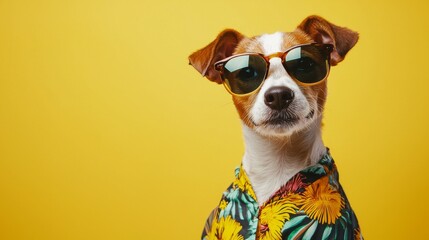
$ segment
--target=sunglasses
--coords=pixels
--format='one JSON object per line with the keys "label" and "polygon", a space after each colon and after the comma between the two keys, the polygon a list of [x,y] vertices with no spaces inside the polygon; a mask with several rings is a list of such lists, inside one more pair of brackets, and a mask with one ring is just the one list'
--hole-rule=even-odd
{"label": "sunglasses", "polygon": [[231,56],[215,63],[215,69],[220,72],[224,85],[229,92],[234,95],[242,96],[250,94],[258,90],[262,85],[268,74],[271,59],[276,57],[281,58],[282,64],[288,74],[298,83],[305,86],[309,86],[317,84],[325,80],[329,73],[330,65],[330,54],[333,49],[333,45],[327,44],[309,43],[311,44],[298,45],[291,48],[284,52],[275,53],[268,56],[265,56],[259,53],[245,53]]}

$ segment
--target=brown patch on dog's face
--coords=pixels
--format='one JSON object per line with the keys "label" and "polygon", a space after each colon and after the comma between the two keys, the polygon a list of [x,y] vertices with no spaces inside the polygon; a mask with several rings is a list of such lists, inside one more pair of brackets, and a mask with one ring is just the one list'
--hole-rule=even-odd
{"label": "brown patch on dog's face", "polygon": [[303,90],[305,95],[307,96],[311,95],[312,96],[316,96],[317,100],[318,112],[322,113],[323,111],[326,100],[327,94],[327,80],[324,81],[316,85],[309,87],[307,88],[312,92],[307,95],[306,91],[308,91],[305,89]]}
{"label": "brown patch on dog's face", "polygon": [[239,115],[239,116],[242,120],[247,126],[251,127],[254,125],[250,118],[249,117],[248,112],[249,112],[252,105],[252,104],[255,100],[256,95],[246,95],[248,96],[241,97],[233,96],[232,98],[235,106]]}

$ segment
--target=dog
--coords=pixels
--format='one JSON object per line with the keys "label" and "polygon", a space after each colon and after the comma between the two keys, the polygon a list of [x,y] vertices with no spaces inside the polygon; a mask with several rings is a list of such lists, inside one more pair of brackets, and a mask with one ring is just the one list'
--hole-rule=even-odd
{"label": "dog", "polygon": [[322,116],[327,94],[327,79],[331,66],[335,66],[342,61],[351,48],[357,43],[359,36],[357,32],[333,24],[319,16],[309,16],[301,22],[293,32],[279,32],[252,37],[247,37],[233,29],[225,29],[207,46],[189,55],[189,63],[206,78],[218,84],[223,84],[230,94],[242,123],[245,146],[245,150],[241,165],[236,171],[235,180],[223,194],[220,203],[210,215],[203,230],[202,239],[363,239],[356,216],[339,182],[338,171],[328,149],[324,144],[321,137]]}

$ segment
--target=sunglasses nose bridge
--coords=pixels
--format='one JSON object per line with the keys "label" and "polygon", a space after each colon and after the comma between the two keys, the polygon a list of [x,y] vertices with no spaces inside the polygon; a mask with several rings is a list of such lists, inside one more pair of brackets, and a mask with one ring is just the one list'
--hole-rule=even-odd
{"label": "sunglasses nose bridge", "polygon": [[271,54],[267,56],[263,56],[267,64],[267,74],[270,70],[270,66],[272,62],[270,62],[274,59],[279,58],[280,62],[280,64],[283,64],[284,58],[283,60],[285,53],[283,52],[277,52],[272,54]]}
{"label": "sunglasses nose bridge", "polygon": [[[268,67],[273,64],[275,65],[279,64],[283,65],[284,58],[285,54],[284,52],[278,52],[265,56],[264,57],[267,63],[267,67]],[[270,71],[272,69],[267,69],[267,71]]]}
{"label": "sunglasses nose bridge", "polygon": [[278,52],[271,54],[267,56],[264,56],[264,57],[268,63],[272,58],[281,58],[282,60],[284,53],[282,52]]}

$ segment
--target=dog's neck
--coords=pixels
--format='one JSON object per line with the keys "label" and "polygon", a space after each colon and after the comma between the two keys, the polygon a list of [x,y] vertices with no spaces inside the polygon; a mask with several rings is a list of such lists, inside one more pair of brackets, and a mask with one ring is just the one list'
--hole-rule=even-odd
{"label": "dog's neck", "polygon": [[260,135],[250,128],[243,124],[243,132],[245,144],[245,153],[243,159],[243,167],[247,174],[257,197],[257,200],[260,205],[264,204],[269,198],[273,194],[291,178],[297,173],[307,167],[316,164],[326,152],[321,136],[321,116],[307,128],[288,137],[282,138],[270,138]]}

